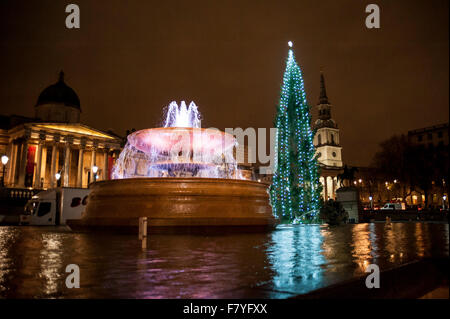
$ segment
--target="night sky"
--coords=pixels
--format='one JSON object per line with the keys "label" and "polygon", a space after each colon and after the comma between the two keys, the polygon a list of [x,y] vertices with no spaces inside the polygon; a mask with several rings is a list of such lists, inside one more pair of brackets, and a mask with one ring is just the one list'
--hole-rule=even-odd
{"label": "night sky", "polygon": [[[393,134],[404,133],[412,129],[448,122],[449,110],[449,83],[448,0],[438,1],[281,1],[130,1],[55,1],[1,0],[0,5],[0,65],[1,75],[0,96],[1,114],[34,115],[34,107],[40,91],[56,81],[60,70],[64,69],[67,84],[77,92],[81,101],[83,123],[101,129],[112,129],[123,136],[129,128],[139,129],[156,126],[161,123],[162,108],[174,100],[195,101],[203,116],[202,127],[272,127],[288,50],[287,42],[292,39],[297,60],[303,72],[308,102],[313,105],[318,103],[320,68],[324,70],[329,101],[333,104],[332,114],[340,128],[344,162],[351,165],[368,165],[380,142]],[[81,12],[81,29],[65,29],[65,6],[70,3],[79,4]],[[370,3],[379,4],[381,11],[381,29],[366,29],[365,24],[365,6]],[[317,112],[313,107],[314,119]]]}

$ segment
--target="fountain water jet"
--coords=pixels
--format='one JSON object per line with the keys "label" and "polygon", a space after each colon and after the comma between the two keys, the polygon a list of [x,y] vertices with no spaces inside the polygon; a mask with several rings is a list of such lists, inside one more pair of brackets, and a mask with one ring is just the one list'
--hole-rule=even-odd
{"label": "fountain water jet", "polygon": [[190,102],[189,108],[186,107],[185,101],[181,101],[181,105],[179,108],[175,100],[169,104],[165,123],[164,127],[187,127],[200,128],[200,115],[198,111],[197,107],[194,102]]}
{"label": "fountain water jet", "polygon": [[90,184],[91,190],[86,208],[81,220],[67,221],[71,229],[113,228],[128,229],[137,228],[139,217],[147,217],[149,230],[166,226],[249,226],[261,228],[273,227],[278,221],[273,217],[266,185],[253,181],[243,180],[232,152],[237,143],[233,135],[214,129],[201,128],[200,114],[194,102],[190,103],[188,108],[183,100],[179,107],[176,102],[169,103],[164,127],[147,129],[134,132],[127,137],[127,142],[113,169],[112,180],[100,181]]}

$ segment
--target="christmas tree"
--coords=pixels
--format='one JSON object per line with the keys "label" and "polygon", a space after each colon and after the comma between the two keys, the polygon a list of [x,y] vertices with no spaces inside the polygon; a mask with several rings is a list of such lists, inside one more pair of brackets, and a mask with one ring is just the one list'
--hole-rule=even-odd
{"label": "christmas tree", "polygon": [[311,128],[311,121],[310,108],[307,103],[301,69],[296,62],[292,47],[292,42],[288,42],[290,47],[286,65],[280,99],[275,120],[275,126],[277,130],[275,146],[275,167],[272,184],[270,188],[271,203],[274,214],[284,222],[305,223],[319,223],[320,194],[322,189],[319,180],[318,164],[313,143],[314,133]]}

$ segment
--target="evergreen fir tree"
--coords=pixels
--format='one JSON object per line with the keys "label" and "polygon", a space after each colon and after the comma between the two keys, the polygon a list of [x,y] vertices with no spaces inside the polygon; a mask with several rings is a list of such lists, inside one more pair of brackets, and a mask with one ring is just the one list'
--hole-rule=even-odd
{"label": "evergreen fir tree", "polygon": [[277,131],[275,146],[275,169],[270,190],[271,203],[274,214],[284,222],[313,223],[319,222],[320,196],[322,188],[319,181],[319,168],[313,143],[314,133],[311,128],[311,121],[310,108],[307,103],[301,71],[296,61],[291,47],[287,59],[280,99],[275,120]]}

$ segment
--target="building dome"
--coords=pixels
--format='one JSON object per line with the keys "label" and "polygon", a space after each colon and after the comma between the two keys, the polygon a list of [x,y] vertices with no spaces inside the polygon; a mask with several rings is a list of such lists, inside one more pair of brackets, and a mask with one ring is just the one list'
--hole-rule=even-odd
{"label": "building dome", "polygon": [[58,82],[44,89],[39,96],[35,108],[36,118],[42,121],[49,122],[55,122],[78,123],[80,119],[81,108],[80,107],[80,101],[77,95],[73,89],[66,85],[64,81],[64,74],[61,70]]}
{"label": "building dome", "polygon": [[80,109],[80,101],[77,95],[73,89],[66,85],[64,81],[64,74],[61,70],[58,82],[52,85],[43,90],[38,99],[36,106],[47,104],[59,103],[67,106],[74,107]]}

